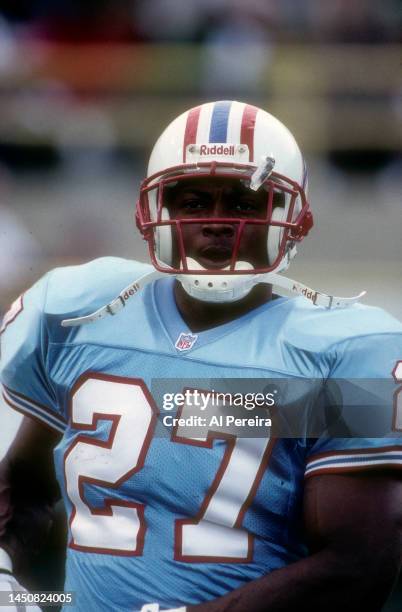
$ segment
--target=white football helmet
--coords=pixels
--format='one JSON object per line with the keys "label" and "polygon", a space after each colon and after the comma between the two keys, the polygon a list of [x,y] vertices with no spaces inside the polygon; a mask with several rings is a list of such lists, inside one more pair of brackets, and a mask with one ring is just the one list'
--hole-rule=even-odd
{"label": "white football helmet", "polygon": [[[156,143],[150,157],[147,175],[141,186],[136,215],[137,226],[148,244],[152,263],[157,271],[175,274],[189,294],[201,300],[226,302],[240,299],[249,292],[263,273],[284,271],[296,252],[295,243],[301,241],[313,225],[313,221],[306,195],[307,178],[305,164],[298,145],[289,130],[277,119],[262,109],[238,101],[219,101],[200,105],[185,112],[168,125]],[[257,269],[246,261],[239,261],[238,252],[245,225],[261,223],[261,218],[216,218],[170,219],[166,201],[166,189],[184,179],[209,176],[235,178],[253,190],[264,189],[267,193],[267,214],[263,222],[267,227],[267,265]],[[230,222],[237,232],[229,267],[209,269],[205,268],[186,252],[182,231],[185,223],[222,224]],[[274,194],[283,194],[280,206],[274,204]],[[175,239],[177,256],[173,262],[173,243]]]}

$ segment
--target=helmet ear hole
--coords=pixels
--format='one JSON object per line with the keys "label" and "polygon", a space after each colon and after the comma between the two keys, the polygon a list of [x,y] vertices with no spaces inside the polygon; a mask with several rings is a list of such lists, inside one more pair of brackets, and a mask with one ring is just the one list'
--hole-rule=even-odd
{"label": "helmet ear hole", "polygon": [[[172,266],[172,229],[170,225],[164,225],[156,228],[155,231],[155,244],[156,256],[158,260],[167,265]],[[169,211],[165,206],[161,210],[161,220],[165,221],[170,219]]]}

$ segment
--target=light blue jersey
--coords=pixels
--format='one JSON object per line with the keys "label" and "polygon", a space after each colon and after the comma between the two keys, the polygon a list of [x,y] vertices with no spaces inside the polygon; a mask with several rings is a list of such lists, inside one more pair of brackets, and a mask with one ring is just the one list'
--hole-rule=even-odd
{"label": "light blue jersey", "polygon": [[393,381],[396,413],[389,412],[389,430],[400,428],[398,390],[402,381],[402,325],[380,309],[357,305],[348,309],[329,310],[315,306],[303,298],[279,297],[234,321],[193,335],[178,313],[173,296],[173,278],[160,279],[126,302],[126,307],[118,314],[81,327],[61,327],[61,320],[89,314],[113,299],[122,288],[151,269],[148,265],[112,258],[102,258],[81,266],[53,270],[14,303],[2,326],[2,380],[6,402],[64,434],[55,450],[55,467],[69,521],[69,535],[65,589],[77,592],[77,611],[138,611],[144,603],[158,601],[163,609],[213,599],[267,573],[304,557],[307,553],[302,530],[303,479],[316,474],[373,469],[379,467],[402,468],[402,444],[398,438],[298,438],[239,437],[207,431],[200,437],[184,435],[179,424],[166,433],[152,389],[157,379],[172,379],[216,381],[227,379],[373,379]]}

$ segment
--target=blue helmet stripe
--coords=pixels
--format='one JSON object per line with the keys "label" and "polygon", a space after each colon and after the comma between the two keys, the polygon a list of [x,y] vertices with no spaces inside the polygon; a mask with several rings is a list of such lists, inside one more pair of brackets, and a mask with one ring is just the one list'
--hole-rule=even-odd
{"label": "blue helmet stripe", "polygon": [[225,143],[227,140],[227,134],[229,114],[232,102],[230,101],[221,101],[215,103],[212,114],[209,137],[209,142],[221,143]]}

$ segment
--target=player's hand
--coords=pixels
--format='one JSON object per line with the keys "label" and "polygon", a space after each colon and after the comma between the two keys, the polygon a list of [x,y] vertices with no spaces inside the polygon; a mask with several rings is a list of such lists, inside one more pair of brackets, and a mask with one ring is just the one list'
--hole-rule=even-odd
{"label": "player's hand", "polygon": [[160,609],[159,604],[157,603],[150,603],[148,604],[144,604],[141,609],[141,612],[186,612],[186,608],[185,606],[173,609]]}
{"label": "player's hand", "polygon": [[30,605],[27,605],[28,601],[24,602],[20,600],[14,601],[15,595],[29,595],[28,591],[21,585],[17,581],[12,572],[13,568],[11,559],[7,552],[2,548],[0,546],[0,594],[3,599],[0,602],[2,612],[18,612],[19,610],[26,609],[30,612],[41,612],[40,608],[34,604]]}
{"label": "player's hand", "polygon": [[[28,594],[28,591],[23,586],[19,584],[15,577],[8,571],[0,569],[0,589],[3,605],[1,605],[1,612],[17,612],[23,609],[32,612],[41,612],[41,610],[36,604],[29,605],[18,600],[13,603],[15,595],[24,594]],[[9,603],[5,604],[7,600]]]}

